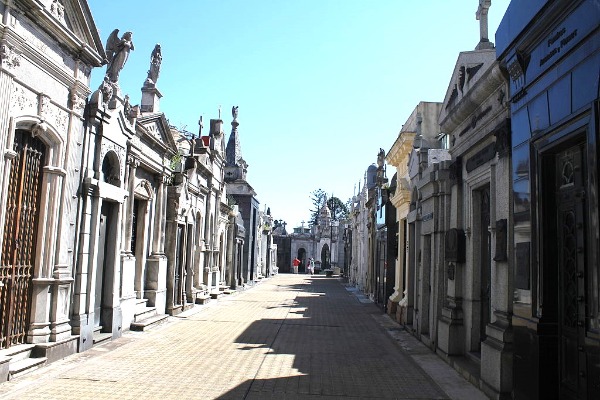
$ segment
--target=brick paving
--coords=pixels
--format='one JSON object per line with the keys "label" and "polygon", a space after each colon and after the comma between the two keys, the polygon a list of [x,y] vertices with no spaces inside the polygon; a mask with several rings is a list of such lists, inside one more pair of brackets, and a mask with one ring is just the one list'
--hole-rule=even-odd
{"label": "brick paving", "polygon": [[347,291],[339,279],[316,276],[282,274],[264,281],[250,290],[239,292],[197,309],[183,317],[171,317],[168,322],[147,332],[126,332],[123,337],[83,353],[77,354],[26,375],[0,385],[0,397],[8,399],[307,399],[476,399],[485,397],[434,355],[424,363],[410,354],[406,346],[415,348],[421,344],[406,337],[399,339],[393,324],[375,305],[362,301],[351,291]]}

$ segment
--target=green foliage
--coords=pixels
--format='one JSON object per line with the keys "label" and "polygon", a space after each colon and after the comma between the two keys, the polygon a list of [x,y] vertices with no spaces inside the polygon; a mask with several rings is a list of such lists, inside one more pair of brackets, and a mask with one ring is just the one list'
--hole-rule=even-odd
{"label": "green foliage", "polygon": [[169,167],[170,167],[171,170],[175,170],[176,166],[181,162],[183,156],[179,153],[177,153],[171,158]]}
{"label": "green foliage", "polygon": [[338,221],[342,220],[347,218],[349,213],[348,207],[337,197],[332,197],[328,199],[327,204],[331,212],[333,220]]}
{"label": "green foliage", "polygon": [[347,218],[349,211],[348,207],[338,198],[334,196],[328,198],[326,192],[319,188],[311,193],[311,200],[313,204],[313,208],[311,210],[310,225],[316,225],[320,210],[326,199],[327,205],[331,212],[332,220],[338,221]]}
{"label": "green foliage", "polygon": [[310,225],[314,225],[317,223],[317,219],[319,214],[319,211],[327,196],[323,190],[319,188],[310,193],[311,201],[314,207],[310,209],[311,216],[309,222]]}

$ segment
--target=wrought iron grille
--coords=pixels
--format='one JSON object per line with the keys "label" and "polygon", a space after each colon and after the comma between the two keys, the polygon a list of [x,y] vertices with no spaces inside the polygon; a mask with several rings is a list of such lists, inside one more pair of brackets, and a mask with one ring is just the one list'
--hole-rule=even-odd
{"label": "wrought iron grille", "polygon": [[13,344],[25,343],[29,320],[31,297],[31,285],[34,269],[39,208],[45,151],[45,146],[40,140],[31,136],[29,132],[21,130],[16,130],[13,148],[17,155],[12,161],[9,178],[2,249],[0,261],[0,279],[3,284],[0,288],[0,297],[1,311],[0,348],[6,348]]}

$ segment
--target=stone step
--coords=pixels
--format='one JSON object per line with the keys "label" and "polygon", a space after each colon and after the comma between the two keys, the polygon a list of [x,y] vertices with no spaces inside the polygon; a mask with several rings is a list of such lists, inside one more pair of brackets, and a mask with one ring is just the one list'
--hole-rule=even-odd
{"label": "stone step", "polygon": [[220,292],[211,292],[210,294],[210,298],[213,299],[217,299],[223,294]]}
{"label": "stone step", "polygon": [[205,304],[209,302],[210,301],[210,297],[207,293],[203,293],[201,294],[197,294],[195,299],[195,303],[198,304]]}
{"label": "stone step", "polygon": [[151,317],[155,315],[157,315],[156,307],[144,307],[143,309],[139,308],[136,311],[134,315],[134,322],[138,322]]}
{"label": "stone step", "polygon": [[98,331],[93,333],[93,345],[97,345],[103,343],[112,339],[112,333],[108,332],[102,332]]}
{"label": "stone step", "polygon": [[169,318],[167,314],[158,314],[151,317],[145,319],[141,321],[131,323],[130,328],[133,331],[144,331],[165,321]]}
{"label": "stone step", "polygon": [[226,289],[222,292],[225,294],[229,295],[234,293],[237,291],[234,289]]}
{"label": "stone step", "polygon": [[37,358],[28,358],[20,360],[15,362],[11,361],[9,365],[8,381],[17,377],[33,371],[46,364],[47,358],[45,357],[41,357]]}
{"label": "stone step", "polygon": [[35,347],[35,344],[20,344],[18,345],[14,345],[7,349],[0,350],[0,355],[5,357],[10,358],[11,362],[14,362],[30,358],[32,352]]}
{"label": "stone step", "polygon": [[147,306],[147,301],[149,300],[141,298],[143,299],[136,299],[135,306],[135,310],[142,310],[146,308]]}

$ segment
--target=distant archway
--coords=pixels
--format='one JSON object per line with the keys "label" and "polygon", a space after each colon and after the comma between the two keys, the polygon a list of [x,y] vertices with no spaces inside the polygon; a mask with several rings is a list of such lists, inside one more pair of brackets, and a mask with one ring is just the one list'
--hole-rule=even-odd
{"label": "distant archway", "polygon": [[331,267],[330,262],[330,250],[328,244],[324,244],[322,249],[321,252],[321,262],[322,268],[323,270],[328,269]]}
{"label": "distant archway", "polygon": [[297,257],[301,262],[298,268],[298,273],[302,272],[302,273],[306,272],[306,249],[302,248],[299,248],[298,250]]}

